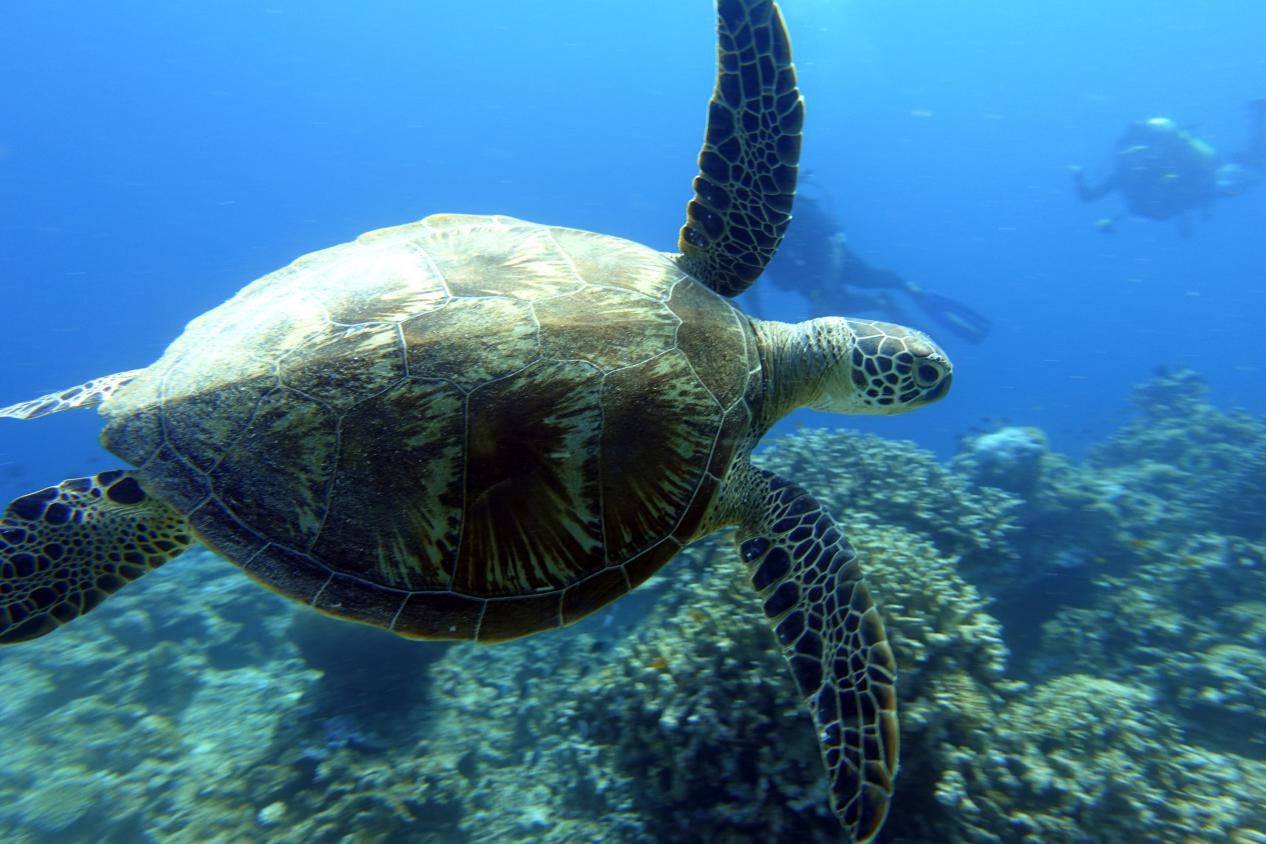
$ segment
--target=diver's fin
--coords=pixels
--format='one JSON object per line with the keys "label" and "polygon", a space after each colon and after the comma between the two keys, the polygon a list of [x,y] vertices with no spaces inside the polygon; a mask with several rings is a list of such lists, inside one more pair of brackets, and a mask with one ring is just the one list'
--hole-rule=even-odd
{"label": "diver's fin", "polygon": [[964,339],[973,343],[981,341],[992,330],[992,324],[989,319],[959,302],[939,294],[924,291],[915,298],[923,311],[943,326]]}

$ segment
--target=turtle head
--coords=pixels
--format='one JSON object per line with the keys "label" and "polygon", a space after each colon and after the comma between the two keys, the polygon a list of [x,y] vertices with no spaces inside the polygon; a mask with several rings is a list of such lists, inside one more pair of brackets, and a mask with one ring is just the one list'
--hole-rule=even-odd
{"label": "turtle head", "polygon": [[840,413],[890,415],[905,412],[937,401],[948,393],[952,379],[952,365],[943,350],[921,331],[890,323],[870,320],[827,317],[805,323],[812,345],[816,346],[825,367],[818,395],[809,405],[815,409]]}

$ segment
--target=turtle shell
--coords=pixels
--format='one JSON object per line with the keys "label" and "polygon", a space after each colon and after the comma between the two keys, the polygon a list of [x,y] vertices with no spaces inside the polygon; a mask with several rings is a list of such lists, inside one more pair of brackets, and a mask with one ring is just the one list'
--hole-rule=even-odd
{"label": "turtle shell", "polygon": [[103,405],[105,447],[139,467],[145,487],[185,512],[201,540],[267,586],[323,611],[421,638],[501,640],[570,623],[612,601],[646,579],[703,529],[705,516],[735,455],[751,439],[750,403],[760,372],[750,322],[727,301],[688,276],[665,254],[618,238],[499,217],[440,215],[310,254],[246,287],[228,302],[194,320],[159,360]]}

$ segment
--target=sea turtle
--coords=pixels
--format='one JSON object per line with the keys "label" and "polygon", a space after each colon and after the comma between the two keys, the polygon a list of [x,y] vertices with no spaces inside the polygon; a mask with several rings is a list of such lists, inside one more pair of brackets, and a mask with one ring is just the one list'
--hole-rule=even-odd
{"label": "sea turtle", "polygon": [[0,643],[33,639],[88,611],[116,590],[201,541],[266,586],[323,612],[422,639],[506,640],[574,622],[636,587],[692,541],[728,526],[818,729],[834,809],[853,838],[869,841],[885,818],[898,763],[893,661],[881,621],[842,529],[809,492],[748,462],[753,446],[778,418],[803,405],[844,413],[894,414],[940,399],[950,386],[952,368],[943,352],[921,332],[885,323],[831,317],[794,325],[749,319],[728,300],[755,281],[778,245],[793,207],[803,110],[781,13],[771,0],[720,0],[718,79],[678,255],[613,237],[500,217],[438,215],[301,257],[194,320],[154,364],[0,410],[2,416],[29,419],[72,408],[100,406],[105,447],[137,468],[69,480],[12,501],[0,521]]}

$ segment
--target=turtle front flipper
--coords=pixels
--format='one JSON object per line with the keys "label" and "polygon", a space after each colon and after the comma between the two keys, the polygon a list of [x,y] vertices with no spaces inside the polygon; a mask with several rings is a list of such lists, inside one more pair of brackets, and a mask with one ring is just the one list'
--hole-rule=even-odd
{"label": "turtle front flipper", "polygon": [[719,0],[717,82],[709,107],[705,141],[699,156],[700,173],[693,182],[695,197],[688,203],[687,220],[679,235],[680,263],[686,271],[720,295],[731,297],[743,292],[758,278],[778,248],[789,222],[796,185],[804,111],[792,61],[788,34],[776,3],[765,0]]}
{"label": "turtle front flipper", "polygon": [[131,370],[94,379],[80,385],[7,407],[0,408],[0,417],[23,419],[34,419],[66,410],[95,407],[110,397],[121,387],[133,380],[142,370]]}
{"label": "turtle front flipper", "polygon": [[131,471],[107,471],[93,477],[75,478],[12,501],[0,519],[0,644],[10,644],[36,638],[85,613],[121,587],[184,552],[194,540],[186,517],[164,502],[144,492]]}
{"label": "turtle front flipper", "polygon": [[868,842],[877,834],[887,814],[897,768],[899,740],[895,685],[895,662],[881,620],[863,580],[856,556],[839,525],[812,496],[801,488],[770,473],[751,469],[742,484],[747,512],[736,535],[739,552],[764,603],[764,609],[810,709],[829,779],[833,810],[858,842]]}

